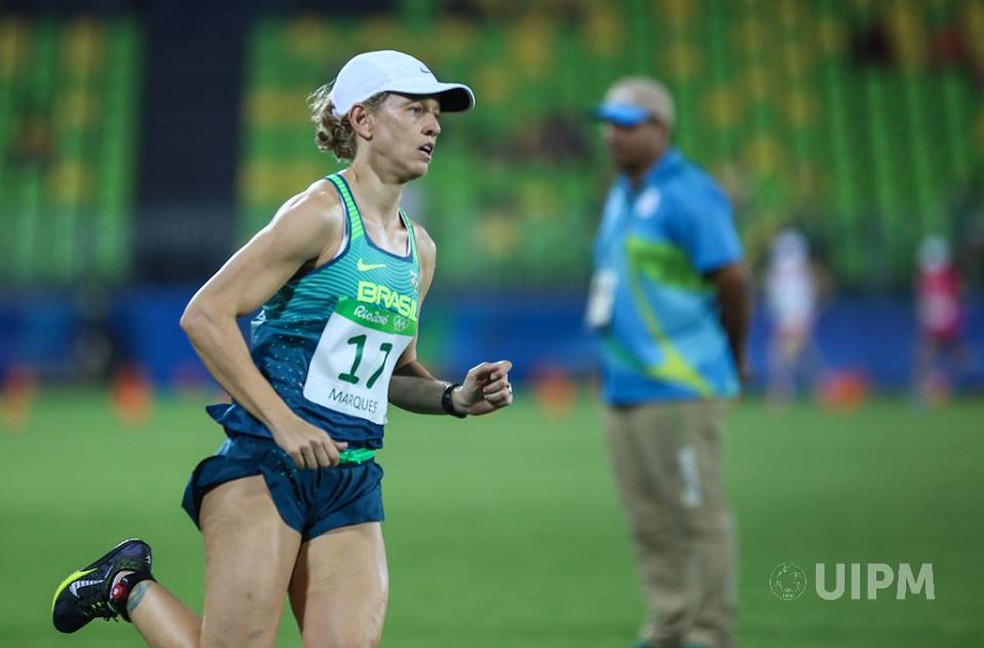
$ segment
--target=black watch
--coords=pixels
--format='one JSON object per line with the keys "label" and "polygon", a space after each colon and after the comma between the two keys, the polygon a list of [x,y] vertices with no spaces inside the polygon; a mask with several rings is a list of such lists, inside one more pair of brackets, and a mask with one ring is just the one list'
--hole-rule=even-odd
{"label": "black watch", "polygon": [[453,389],[462,385],[459,383],[451,383],[443,391],[441,402],[442,408],[447,414],[460,418],[465,418],[468,414],[458,412],[455,408],[451,397]]}

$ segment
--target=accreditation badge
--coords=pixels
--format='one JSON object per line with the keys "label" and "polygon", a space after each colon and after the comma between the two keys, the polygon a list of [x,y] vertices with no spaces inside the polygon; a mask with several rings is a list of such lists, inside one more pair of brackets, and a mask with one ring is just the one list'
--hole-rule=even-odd
{"label": "accreditation badge", "polygon": [[593,275],[590,286],[585,319],[587,326],[593,330],[605,330],[611,322],[616,290],[618,283],[618,277],[615,271],[611,269],[599,269]]}

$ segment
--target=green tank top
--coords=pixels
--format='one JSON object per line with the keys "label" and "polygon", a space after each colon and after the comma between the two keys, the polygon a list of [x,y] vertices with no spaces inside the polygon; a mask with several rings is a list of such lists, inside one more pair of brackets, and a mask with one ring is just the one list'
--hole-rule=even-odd
{"label": "green tank top", "polygon": [[[401,210],[399,215],[408,231],[409,245],[405,255],[393,254],[378,247],[366,235],[361,215],[346,180],[337,173],[325,178],[335,186],[344,205],[346,227],[339,253],[330,262],[311,271],[293,276],[263,307],[251,327],[251,352],[254,362],[285,402],[301,417],[326,430],[334,439],[369,448],[381,447],[387,408],[389,381],[397,361],[418,331],[420,270],[413,224]],[[229,430],[260,436],[270,436],[269,430],[236,403],[212,415]]]}

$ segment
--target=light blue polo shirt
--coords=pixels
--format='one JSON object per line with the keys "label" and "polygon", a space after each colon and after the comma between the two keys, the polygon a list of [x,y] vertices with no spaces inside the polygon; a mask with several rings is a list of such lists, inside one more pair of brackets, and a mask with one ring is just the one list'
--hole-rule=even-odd
{"label": "light blue polo shirt", "polygon": [[727,337],[719,319],[714,284],[705,280],[702,275],[741,260],[743,253],[728,198],[711,177],[672,148],[647,173],[641,185],[634,191],[625,175],[620,177],[608,194],[594,247],[595,267],[616,278],[610,322],[597,330],[601,359],[603,399],[610,404],[632,404],[652,401],[728,397],[738,394],[739,384]]}

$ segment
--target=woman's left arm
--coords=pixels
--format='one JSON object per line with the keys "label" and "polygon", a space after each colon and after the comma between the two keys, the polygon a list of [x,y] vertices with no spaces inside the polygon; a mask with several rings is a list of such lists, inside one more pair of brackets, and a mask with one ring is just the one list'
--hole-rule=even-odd
{"label": "woman's left arm", "polygon": [[[484,362],[470,369],[461,383],[452,389],[447,404],[444,397],[445,391],[451,383],[437,379],[416,359],[416,335],[399,359],[389,385],[389,400],[393,405],[412,412],[424,414],[439,414],[450,413],[479,415],[488,413],[512,404],[512,390],[508,374],[513,364],[506,360],[495,362]],[[418,321],[423,302],[433,279],[436,262],[436,244],[422,226],[414,224],[418,254],[421,270],[421,286],[418,301]],[[445,403],[453,410],[448,413]]]}

